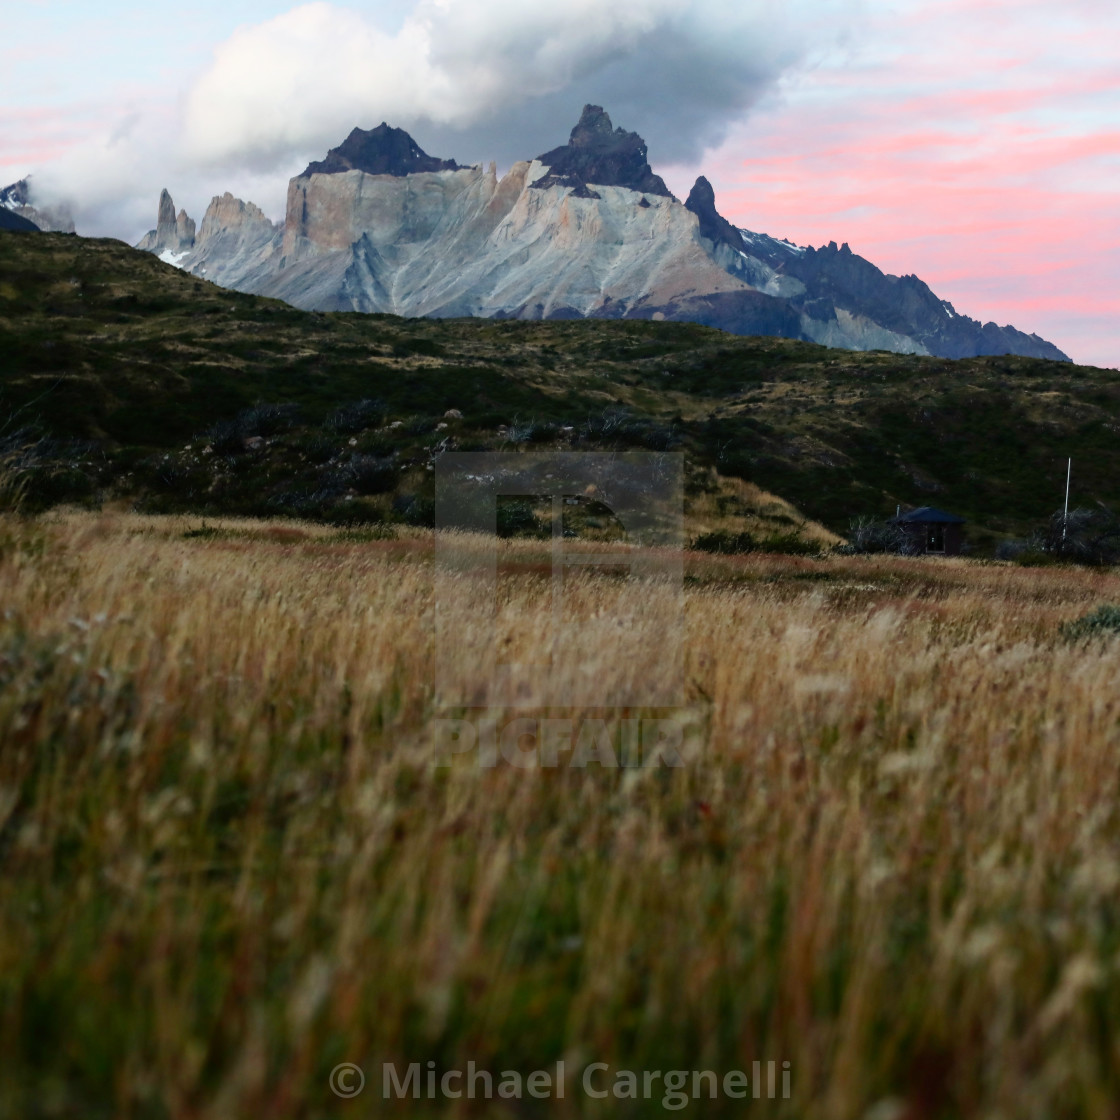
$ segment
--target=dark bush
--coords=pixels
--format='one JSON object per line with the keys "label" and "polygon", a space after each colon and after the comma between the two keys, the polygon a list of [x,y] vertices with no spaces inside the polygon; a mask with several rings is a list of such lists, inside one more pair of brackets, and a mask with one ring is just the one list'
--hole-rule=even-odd
{"label": "dark bush", "polygon": [[348,466],[347,475],[353,488],[361,495],[372,495],[389,492],[395,489],[398,481],[398,472],[392,462],[371,456],[354,454]]}
{"label": "dark bush", "polygon": [[773,534],[761,539],[757,543],[758,550],[763,552],[776,553],[799,556],[820,556],[824,547],[818,542],[807,540],[794,532]]}
{"label": "dark bush", "polygon": [[1060,628],[1061,635],[1069,640],[1077,640],[1085,638],[1105,637],[1120,635],[1120,607],[1109,605],[1103,605],[1077,619],[1066,622]]}
{"label": "dark bush", "polygon": [[730,554],[740,554],[755,551],[757,546],[752,535],[747,531],[736,532],[722,531],[703,533],[692,542],[692,549],[709,553]]}
{"label": "dark bush", "polygon": [[416,436],[425,435],[435,431],[438,420],[430,417],[412,416],[403,420],[402,431],[409,435]]}
{"label": "dark bush", "polygon": [[338,441],[320,433],[314,433],[298,444],[299,448],[311,463],[318,465],[328,462],[338,453]]}
{"label": "dark bush", "polygon": [[914,555],[918,554],[918,546],[911,536],[896,524],[868,517],[858,517],[850,522],[848,544],[837,550],[845,554],[883,554]]}
{"label": "dark bush", "polygon": [[442,356],[445,352],[443,346],[431,339],[417,337],[400,339],[393,347],[392,352],[395,357],[407,357],[415,355],[435,357]]}
{"label": "dark bush", "polygon": [[511,498],[499,497],[497,507],[496,532],[499,537],[508,538],[518,536],[541,537],[548,535],[550,531],[535,514],[531,500],[526,498]]}
{"label": "dark bush", "polygon": [[1008,561],[1016,561],[1033,550],[1029,541],[1016,539],[1001,540],[994,550],[994,559]]}
{"label": "dark bush", "polygon": [[403,519],[406,524],[419,527],[434,528],[435,524],[435,504],[432,499],[421,497],[413,497],[403,511]]}
{"label": "dark bush", "polygon": [[293,427],[299,416],[299,407],[294,404],[260,404],[244,410],[231,420],[219,421],[209,431],[208,438],[213,450],[219,455],[234,455],[245,451],[245,440],[256,436],[267,438]]}
{"label": "dark bush", "polygon": [[246,437],[252,436],[271,437],[290,429],[299,419],[299,406],[292,403],[282,404],[260,404],[244,411],[238,418]]}
{"label": "dark bush", "polygon": [[209,443],[216,454],[225,456],[239,454],[245,451],[246,434],[238,420],[230,420],[217,422],[208,434]]}
{"label": "dark bush", "polygon": [[1075,509],[1066,516],[1061,510],[1053,514],[1046,529],[1038,534],[1035,542],[1040,551],[1061,560],[1096,566],[1104,566],[1120,563],[1120,519],[1110,510],[1102,506],[1096,509]]}
{"label": "dark bush", "polygon": [[375,400],[366,399],[341,406],[327,418],[327,427],[336,432],[347,435],[355,434],[383,422],[385,409],[384,404]]}

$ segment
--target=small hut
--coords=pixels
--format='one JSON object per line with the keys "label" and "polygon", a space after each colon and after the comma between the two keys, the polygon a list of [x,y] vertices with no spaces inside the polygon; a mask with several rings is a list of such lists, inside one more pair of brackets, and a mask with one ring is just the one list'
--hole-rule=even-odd
{"label": "small hut", "polygon": [[912,540],[919,554],[950,555],[959,555],[961,551],[963,518],[933,507],[925,506],[898,515],[890,522],[900,527]]}

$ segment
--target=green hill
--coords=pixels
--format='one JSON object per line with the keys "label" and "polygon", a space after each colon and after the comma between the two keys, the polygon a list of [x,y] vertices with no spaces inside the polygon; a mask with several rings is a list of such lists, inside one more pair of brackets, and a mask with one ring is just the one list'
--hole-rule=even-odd
{"label": "green hill", "polygon": [[1000,536],[1024,534],[1061,504],[1067,455],[1074,456],[1075,503],[1120,505],[1120,372],[1010,356],[957,360],[832,350],[791,340],[737,337],[691,324],[602,321],[409,320],[377,315],[305,313],[275,301],[223,290],[112,240],[0,233],[0,438],[20,459],[33,505],[65,500],[135,499],[144,508],[205,513],[269,513],[356,520],[423,519],[430,508],[431,462],[441,449],[480,450],[519,446],[680,450],[687,454],[691,489],[722,492],[719,478],[742,479],[785,499],[809,517],[842,534],[853,516],[892,514],[896,505],[936,504],[967,517],[971,541],[983,552]]}

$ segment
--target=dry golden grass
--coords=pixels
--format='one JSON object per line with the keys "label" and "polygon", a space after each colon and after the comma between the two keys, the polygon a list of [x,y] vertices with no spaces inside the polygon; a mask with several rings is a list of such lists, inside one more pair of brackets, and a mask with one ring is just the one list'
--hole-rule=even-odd
{"label": "dry golden grass", "polygon": [[[571,1072],[594,1060],[630,1070],[748,1069],[754,1059],[791,1062],[792,1099],[748,1103],[759,1114],[790,1117],[1115,1116],[1120,1058],[1112,1027],[1120,1010],[1120,649],[1115,642],[1062,643],[1058,624],[1120,594],[1114,573],[903,559],[688,556],[684,612],[686,766],[655,769],[437,767],[433,752],[432,536],[350,542],[318,527],[218,524],[217,535],[184,537],[198,522],[63,513],[45,521],[0,524],[0,1116],[165,1117],[477,1116],[662,1114],[661,1101],[590,1101],[573,1080],[564,1102],[380,1101],[381,1062],[535,1070],[564,1057]],[[547,611],[546,544],[502,543],[506,602]],[[366,1094],[350,1103],[331,1096],[327,1075],[344,1060],[367,1070]],[[609,602],[620,585],[605,574],[577,584],[584,607]],[[725,1099],[690,1106],[694,1115],[739,1115],[745,1105]],[[595,673],[625,672],[605,656]]]}

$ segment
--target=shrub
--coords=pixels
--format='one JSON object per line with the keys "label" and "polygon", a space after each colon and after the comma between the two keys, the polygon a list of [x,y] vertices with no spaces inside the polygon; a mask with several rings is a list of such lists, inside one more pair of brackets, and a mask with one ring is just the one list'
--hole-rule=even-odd
{"label": "shrub", "polygon": [[299,418],[299,406],[292,403],[283,404],[260,404],[246,410],[238,418],[246,436],[272,437],[291,428]]}
{"label": "shrub", "polygon": [[299,413],[298,406],[293,404],[261,404],[242,411],[232,420],[220,421],[213,426],[207,434],[213,450],[220,455],[234,455],[245,451],[245,442],[248,438],[256,436],[267,438],[290,428],[297,420]]}
{"label": "shrub", "polygon": [[1066,516],[1060,511],[1053,513],[1047,527],[1036,536],[1037,547],[1042,551],[1062,560],[1097,566],[1102,566],[1120,563],[1120,519],[1110,510],[1102,506],[1097,509],[1075,509]]}
{"label": "shrub", "polygon": [[353,488],[361,495],[371,495],[389,492],[395,489],[398,481],[398,472],[392,462],[372,456],[355,454],[351,459],[346,475]]}
{"label": "shrub", "polygon": [[1008,561],[1018,561],[1033,550],[1029,541],[1018,539],[1001,540],[994,551],[994,559]]}
{"label": "shrub", "polygon": [[213,426],[207,434],[209,442],[215,453],[221,455],[233,455],[242,453],[245,449],[246,434],[237,420],[220,421]]}
{"label": "shrub", "polygon": [[534,421],[523,421],[516,417],[508,426],[506,437],[512,443],[520,443],[529,441],[536,442],[543,438],[547,438],[548,432],[547,428]]}
{"label": "shrub", "polygon": [[696,538],[691,545],[692,549],[709,553],[730,554],[748,553],[754,551],[757,546],[751,534],[747,531],[736,532],[722,531],[704,533]]}
{"label": "shrub", "polygon": [[1120,634],[1120,607],[1111,605],[1103,605],[1077,619],[1066,622],[1060,628],[1061,635],[1069,640],[1077,640],[1086,638],[1107,637]]}
{"label": "shrub", "polygon": [[320,433],[315,433],[302,440],[298,447],[312,464],[320,465],[330,461],[338,451],[338,441]]}
{"label": "shrub", "polygon": [[918,551],[918,547],[912,538],[899,525],[865,516],[862,516],[851,520],[847,546],[841,546],[840,551],[845,554],[879,554],[888,553],[902,555],[915,555]]}
{"label": "shrub", "polygon": [[36,462],[35,449],[39,442],[34,440],[30,429],[18,429],[0,438],[0,512],[18,511],[21,507],[28,482],[27,468]]}
{"label": "shrub", "polygon": [[330,539],[335,542],[347,544],[358,544],[397,539],[396,530],[390,525],[378,523],[372,523],[368,522],[351,522],[334,534]]}
{"label": "shrub", "polygon": [[327,418],[327,427],[336,432],[347,435],[355,434],[382,422],[385,410],[382,402],[368,399],[364,399],[341,406]]}
{"label": "shrub", "polygon": [[404,523],[417,527],[434,528],[435,524],[435,503],[432,499],[421,497],[414,497],[404,512]]}
{"label": "shrub", "polygon": [[800,536],[795,532],[790,531],[771,535],[758,541],[757,545],[758,551],[798,556],[818,556],[822,553],[823,547],[819,542],[808,540]]}
{"label": "shrub", "polygon": [[401,428],[406,435],[421,436],[435,431],[438,420],[434,418],[416,415],[405,418]]}
{"label": "shrub", "polygon": [[506,538],[517,536],[542,537],[549,534],[550,529],[544,525],[535,514],[531,500],[524,498],[516,498],[508,499],[500,497],[497,505],[496,532],[499,537]]}

